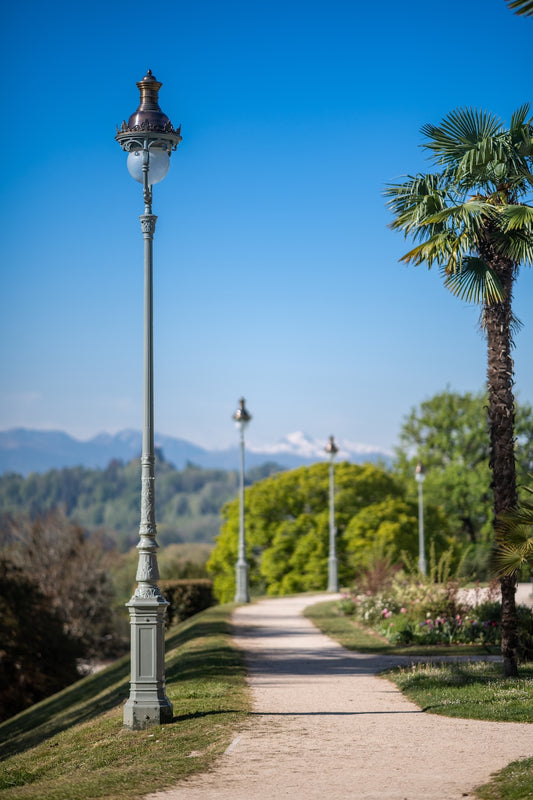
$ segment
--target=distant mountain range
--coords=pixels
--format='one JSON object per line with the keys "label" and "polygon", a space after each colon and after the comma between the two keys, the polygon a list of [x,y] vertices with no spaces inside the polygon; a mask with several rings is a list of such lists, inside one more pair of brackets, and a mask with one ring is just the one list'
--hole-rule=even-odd
{"label": "distant mountain range", "polygon": [[[132,430],[124,430],[114,435],[100,434],[87,441],[78,440],[61,431],[41,431],[22,428],[0,431],[0,474],[15,472],[26,476],[32,472],[42,473],[54,468],[81,466],[92,468],[105,468],[113,458],[126,462],[141,455],[142,433]],[[246,467],[252,467],[270,461],[286,468],[293,468],[325,459],[325,442],[313,439],[299,431],[288,435],[276,444],[259,447],[247,444],[246,451]],[[164,457],[178,469],[183,469],[188,462],[204,468],[236,469],[239,465],[238,446],[222,450],[208,450],[179,438],[158,434],[155,438],[155,445],[162,450]],[[370,446],[344,442],[336,460],[348,460],[354,463],[384,461],[390,461],[391,453]]]}

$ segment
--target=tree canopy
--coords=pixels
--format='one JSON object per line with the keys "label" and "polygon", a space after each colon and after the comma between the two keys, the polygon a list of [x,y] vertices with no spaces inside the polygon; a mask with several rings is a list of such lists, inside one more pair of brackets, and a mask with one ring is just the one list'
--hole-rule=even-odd
{"label": "tree canopy", "polygon": [[[137,544],[140,514],[140,461],[136,459],[126,464],[114,459],[105,470],[80,467],[54,469],[42,474],[32,473],[27,478],[13,473],[0,476],[0,511],[17,515],[22,512],[33,517],[60,508],[68,518],[93,532],[103,528],[123,551]],[[212,542],[219,529],[220,511],[224,504],[236,495],[238,488],[238,472],[219,469],[203,469],[189,463],[184,470],[177,470],[158,453],[156,461],[156,510],[159,545],[183,542]],[[246,481],[251,483],[281,468],[277,465],[268,463],[247,472]]]}
{"label": "tree canopy", "polygon": [[[272,476],[246,489],[245,496],[247,560],[250,568],[250,587],[252,593],[278,595],[313,590],[325,590],[327,584],[329,544],[329,467],[325,462]],[[335,516],[340,583],[352,583],[356,569],[364,566],[378,546],[394,560],[400,561],[403,549],[414,557],[418,554],[418,528],[416,503],[405,499],[405,489],[391,474],[370,464],[358,465],[343,462],[335,465]],[[221,602],[232,600],[235,592],[235,575],[239,522],[239,500],[235,499],[223,508],[223,525],[207,567],[213,577],[215,594]],[[445,518],[435,509],[430,509],[427,526],[428,547],[433,540],[439,553],[449,546]]]}
{"label": "tree canopy", "polygon": [[[401,428],[394,466],[395,472],[410,486],[413,497],[416,490],[413,479],[416,462],[421,459],[426,471],[424,494],[429,501],[443,510],[448,521],[450,532],[462,546],[469,544],[473,546],[471,558],[468,562],[479,578],[486,577],[490,552],[493,540],[493,524],[489,435],[486,417],[487,397],[485,392],[460,394],[447,389],[426,400],[408,414]],[[533,471],[533,410],[529,404],[521,404],[516,407],[516,456],[519,485],[527,483],[528,474]]]}

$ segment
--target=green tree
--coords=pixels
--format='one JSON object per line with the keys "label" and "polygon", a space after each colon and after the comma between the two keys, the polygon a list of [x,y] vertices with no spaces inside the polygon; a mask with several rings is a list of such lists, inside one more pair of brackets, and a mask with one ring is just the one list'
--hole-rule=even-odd
{"label": "green tree", "polygon": [[57,511],[32,519],[25,517],[5,518],[0,521],[0,544],[4,553],[15,567],[32,582],[49,602],[52,609],[62,622],[66,634],[79,643],[85,656],[100,655],[113,634],[112,605],[114,593],[106,562],[108,558],[105,540],[99,537],[87,538],[80,527],[70,522],[62,512]]}
{"label": "green tree", "polygon": [[[350,521],[343,536],[347,567],[352,574],[371,568],[376,558],[386,557],[391,564],[400,564],[405,553],[416,563],[419,553],[418,528],[418,507],[416,502],[397,497],[388,497],[380,502],[369,505],[359,511]],[[426,556],[433,546],[436,554],[440,555],[448,549],[451,545],[446,518],[439,509],[427,503],[424,516],[426,539]]]}
{"label": "green tree", "polygon": [[[491,473],[489,465],[490,445],[486,415],[487,395],[481,392],[460,394],[448,389],[431,397],[412,410],[403,422],[399,437],[399,445],[396,449],[395,472],[402,477],[414,497],[416,490],[413,478],[416,462],[421,459],[426,470],[426,480],[424,484],[424,495],[433,504],[440,507],[446,515],[450,532],[461,545],[471,545],[472,557],[466,562],[479,579],[486,577],[493,538],[493,519],[491,503]],[[524,404],[516,407],[516,453],[518,481],[525,482],[532,468],[533,448],[533,411],[530,405]]]}
{"label": "green tree", "polygon": [[79,677],[76,661],[83,653],[81,645],[65,631],[60,617],[51,602],[23,572],[3,557],[0,561],[0,721],[4,720],[36,702],[58,691],[73,682]]}
{"label": "green tree", "polygon": [[[329,544],[329,466],[325,462],[272,476],[246,489],[245,494],[247,560],[250,568],[250,587],[253,594],[267,593],[273,595],[314,590],[324,590],[327,584]],[[340,581],[345,584],[353,581],[355,568],[364,556],[354,548],[353,521],[368,508],[381,508],[382,539],[398,559],[403,546],[410,550],[416,545],[418,525],[416,515],[409,506],[410,515],[405,520],[404,490],[391,474],[372,465],[355,465],[344,462],[335,465],[335,517]],[[239,505],[237,499],[224,507],[222,528],[207,567],[213,578],[215,594],[220,601],[225,602],[234,598],[239,520]],[[375,518],[368,518],[366,527],[362,520],[360,528],[369,541],[373,538]],[[437,544],[449,545],[444,536]],[[385,516],[391,525],[387,530]],[[445,526],[441,516],[438,522]]]}
{"label": "green tree", "polygon": [[[426,140],[424,146],[431,154],[438,172],[409,176],[403,184],[390,184],[385,193],[394,218],[392,227],[413,238],[416,246],[401,258],[406,263],[436,265],[441,269],[446,287],[459,298],[479,304],[482,309],[482,322],[488,344],[488,412],[490,443],[490,461],[495,517],[514,509],[517,503],[514,443],[513,361],[511,356],[513,324],[512,297],[514,283],[520,264],[531,264],[533,256],[533,208],[525,203],[533,185],[533,128],[529,114],[529,105],[525,104],[513,114],[509,128],[488,112],[466,109],[453,110],[438,126],[428,124],[422,130]],[[518,623],[515,602],[515,583],[512,577],[501,577],[502,605],[502,649],[505,675],[516,675],[518,656]]]}

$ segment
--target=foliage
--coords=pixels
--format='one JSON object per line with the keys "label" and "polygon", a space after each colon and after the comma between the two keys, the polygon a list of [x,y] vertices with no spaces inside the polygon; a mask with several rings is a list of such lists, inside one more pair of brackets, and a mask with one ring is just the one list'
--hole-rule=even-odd
{"label": "foliage", "polygon": [[[416,502],[398,498],[389,497],[379,503],[369,505],[352,518],[348,524],[344,535],[347,563],[353,575],[361,576],[376,566],[376,559],[382,563],[386,559],[392,566],[401,564],[406,554],[412,557],[418,556],[418,508]],[[448,528],[446,518],[438,508],[428,505],[425,511],[424,522],[429,541],[441,552],[449,548],[449,538],[446,534]]]}
{"label": "foliage", "polygon": [[175,715],[173,723],[148,731],[124,731],[122,724],[122,704],[128,693],[129,658],[124,658],[96,674],[82,680],[0,726],[0,798],[14,800],[31,797],[47,800],[66,798],[70,800],[139,800],[148,793],[164,789],[189,776],[207,770],[230,743],[250,706],[242,655],[231,642],[230,608],[218,606],[201,613],[172,629],[166,636],[166,693],[174,705]]}
{"label": "foliage", "polygon": [[[526,567],[533,568],[533,502],[524,499],[518,508],[501,516],[498,521],[497,530],[496,546],[493,558],[493,564],[497,575],[506,575],[515,576]],[[533,496],[533,489],[525,488],[529,494]]]}
{"label": "foliage", "polygon": [[87,656],[101,653],[113,629],[111,608],[113,597],[113,590],[106,563],[106,543],[98,537],[87,538],[80,527],[71,523],[61,512],[51,512],[46,515],[31,520],[27,518],[3,518],[0,522],[0,541],[5,557],[27,577],[50,602],[51,606],[62,621],[66,633],[79,643]]}
{"label": "foliage", "polygon": [[[415,493],[414,470],[418,459],[423,462],[426,472],[424,487],[424,497],[444,512],[451,534],[463,548],[469,544],[473,548],[467,566],[480,578],[487,577],[487,564],[492,542],[492,513],[491,474],[489,464],[490,443],[486,419],[487,396],[483,393],[472,393],[459,394],[448,389],[422,402],[418,408],[413,408],[404,421],[400,433],[394,468],[395,473],[401,477],[414,498]],[[516,452],[518,479],[524,481],[533,464],[533,410],[529,404],[521,404],[516,408],[516,427],[517,441]]]}
{"label": "foliage", "polygon": [[514,10],[516,14],[520,15],[529,16],[533,16],[533,0],[507,0],[508,5],[510,9]]}
{"label": "foliage", "polygon": [[181,622],[213,605],[214,601],[211,581],[206,579],[188,580],[181,580],[164,580],[159,582],[159,586],[165,598],[169,603],[166,618],[168,626]]}
{"label": "foliage", "polygon": [[[461,565],[456,566],[456,574],[452,573],[453,554],[451,550],[443,554],[437,561],[434,549],[431,554],[429,576],[423,576],[407,556],[405,560],[407,569],[390,575],[382,590],[377,592],[363,591],[357,585],[353,592],[344,595],[337,605],[339,613],[352,617],[375,631],[393,645],[406,646],[449,645],[480,645],[489,649],[501,644],[501,632],[499,620],[501,616],[501,604],[494,599],[498,590],[495,584],[486,592],[477,591],[469,598],[462,589],[462,582],[457,576]],[[528,608],[518,606],[518,619],[520,634],[520,657],[525,660],[533,659],[533,615]]]}
{"label": "foliage", "polygon": [[[67,517],[93,532],[104,528],[124,552],[137,543],[140,512],[140,461],[136,459],[126,464],[114,459],[104,470],[79,467],[51,470],[43,474],[32,473],[26,478],[13,473],[0,476],[0,509],[5,513],[17,514],[22,512],[35,516],[60,508]],[[190,464],[182,471],[177,470],[157,452],[155,489],[158,531],[158,540],[161,545],[183,541],[211,542],[219,528],[220,508],[238,492],[238,475],[236,471],[200,468]],[[277,465],[270,463],[249,471],[246,480],[251,482],[280,469]]]}
{"label": "foliage", "polygon": [[[250,568],[250,586],[253,594],[267,593],[273,595],[324,589],[327,581],[327,563],[329,552],[329,467],[325,462],[272,476],[247,489],[245,493],[245,507],[247,558]],[[414,553],[418,547],[416,514],[412,505],[406,505],[403,499],[404,490],[389,473],[372,465],[355,465],[345,462],[335,465],[335,517],[340,582],[351,583],[355,569],[369,558],[377,539],[399,559],[401,548]],[[239,521],[239,503],[237,499],[223,508],[223,526],[208,564],[209,573],[213,576],[215,596],[224,603],[234,597]],[[448,544],[443,516],[430,508],[428,515],[428,542],[433,538],[440,553]]]}
{"label": "foliage", "polygon": [[3,558],[0,561],[0,721],[5,719],[70,684],[78,678],[77,660],[82,654],[81,644],[65,631],[60,617],[52,603],[22,571]]}

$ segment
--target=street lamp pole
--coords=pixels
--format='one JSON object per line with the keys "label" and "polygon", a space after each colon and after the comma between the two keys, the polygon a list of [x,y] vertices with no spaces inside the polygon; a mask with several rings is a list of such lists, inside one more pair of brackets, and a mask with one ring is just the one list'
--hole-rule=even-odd
{"label": "street lamp pole", "polygon": [[174,129],[170,121],[158,106],[158,92],[162,85],[150,72],[137,84],[140,94],[140,106],[117,131],[116,139],[124,151],[128,153],[127,166],[132,177],[143,185],[144,213],[140,217],[144,246],[143,433],[141,466],[141,514],[138,549],[139,559],[136,577],[138,584],[129,603],[131,638],[131,672],[130,695],[125,705],[123,721],[126,728],[136,730],[173,721],[173,707],[165,692],[164,653],[164,618],[168,604],[158,586],[159,573],[157,561],[155,506],[154,398],[153,381],[153,238],[157,217],[152,214],[152,185],[162,180],[168,171],[170,155],[181,141],[180,128]]}
{"label": "street lamp pole", "polygon": [[240,477],[239,506],[239,527],[238,556],[236,564],[236,584],[235,603],[247,603],[250,601],[248,580],[248,565],[246,558],[245,524],[244,519],[244,462],[245,444],[244,433],[246,428],[252,417],[245,407],[245,399],[241,398],[239,402],[239,406],[233,416],[236,426],[239,431],[240,441]]}
{"label": "street lamp pole", "polygon": [[338,592],[339,588],[338,575],[338,562],[336,554],[335,502],[334,469],[334,460],[335,456],[338,452],[338,448],[334,441],[334,437],[330,436],[329,441],[325,448],[325,452],[329,455],[330,460],[329,469],[329,546],[328,569],[328,592]]}
{"label": "street lamp pole", "polygon": [[424,532],[423,492],[423,483],[425,479],[425,471],[422,463],[420,460],[417,464],[415,471],[415,478],[418,484],[419,519],[419,568],[422,574],[426,576],[427,572],[425,553]]}

